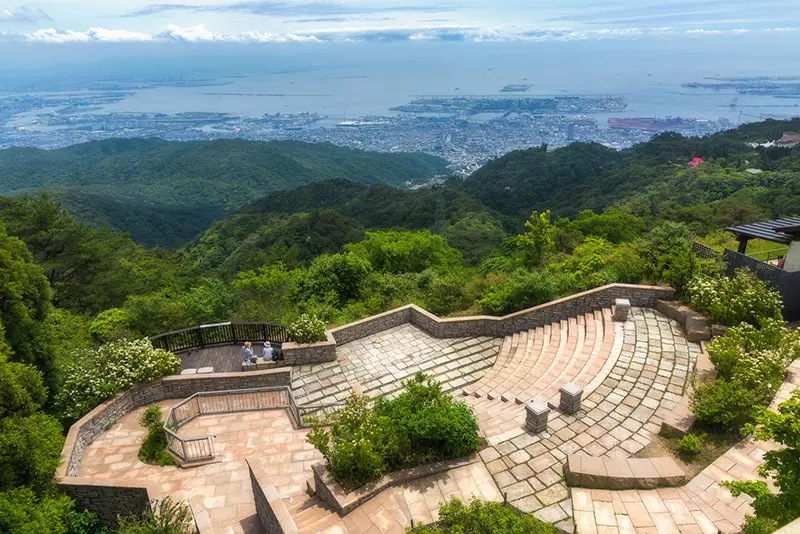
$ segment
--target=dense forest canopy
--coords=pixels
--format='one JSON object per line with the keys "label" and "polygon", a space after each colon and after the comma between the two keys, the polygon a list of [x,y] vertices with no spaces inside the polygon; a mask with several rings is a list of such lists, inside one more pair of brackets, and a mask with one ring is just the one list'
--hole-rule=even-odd
{"label": "dense forest canopy", "polygon": [[0,152],[0,193],[41,190],[61,191],[61,197],[72,213],[86,220],[128,232],[140,242],[171,247],[178,247],[225,213],[235,210],[270,191],[289,188],[325,179],[346,178],[357,182],[385,184],[399,187],[422,182],[434,175],[446,172],[446,162],[440,158],[423,154],[394,154],[359,151],[328,144],[313,144],[291,141],[262,142],[238,140],[221,140],[209,142],[172,142],[155,139],[112,139],[72,146],[52,151],[29,148],[11,148]]}

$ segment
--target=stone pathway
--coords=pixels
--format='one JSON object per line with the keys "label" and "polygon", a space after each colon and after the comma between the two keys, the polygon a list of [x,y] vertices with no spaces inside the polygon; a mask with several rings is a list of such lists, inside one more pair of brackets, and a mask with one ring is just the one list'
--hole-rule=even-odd
{"label": "stone pathway", "polygon": [[337,347],[338,361],[300,366],[293,368],[292,389],[299,404],[319,404],[344,400],[356,389],[371,397],[390,396],[400,391],[402,381],[421,371],[439,380],[447,391],[463,387],[480,379],[493,366],[503,339],[486,337],[438,339],[411,324],[405,324]]}
{"label": "stone pathway", "polygon": [[659,431],[663,415],[672,409],[683,394],[700,349],[699,345],[686,340],[679,325],[651,309],[633,308],[628,322],[617,326],[617,334],[609,358],[612,365],[605,376],[599,375],[594,391],[589,392],[583,404],[584,415],[570,416],[551,410],[547,438],[524,431],[524,406],[497,400],[465,398],[471,403],[492,446],[482,451],[481,456],[498,485],[513,505],[526,512],[531,512],[544,521],[558,523],[572,517],[572,504],[563,477],[563,465],[568,453],[581,451],[593,456],[630,457],[648,444]]}
{"label": "stone pathway", "polygon": [[[710,534],[739,532],[745,515],[752,512],[750,498],[746,496],[733,497],[728,489],[721,487],[719,482],[733,480],[764,480],[757,472],[765,453],[778,447],[777,443],[756,441],[747,438],[736,444],[684,486],[679,488],[664,488],[656,490],[622,491],[592,490],[575,488],[571,489],[576,529],[579,534],[609,532],[649,534],[674,533],[697,533]],[[792,363],[787,370],[787,377],[770,405],[770,409],[776,410],[779,404],[787,399],[800,385],[800,360]],[[771,481],[765,480],[770,488],[776,490]]]}
{"label": "stone pathway", "polygon": [[474,463],[387,489],[346,516],[340,517],[322,506],[317,497],[301,496],[286,499],[287,507],[295,521],[300,534],[322,533],[331,534],[403,534],[406,527],[416,524],[429,524],[438,520],[438,511],[443,503],[455,497],[467,502],[474,498],[496,502],[502,502],[502,496],[482,462]]}
{"label": "stone pathway", "polygon": [[[181,428],[179,434],[186,436],[215,434],[214,447],[220,461],[202,466],[183,469],[173,466],[149,466],[138,460],[138,451],[146,431],[138,422],[145,408],[141,407],[126,415],[110,429],[99,436],[86,450],[79,474],[105,480],[147,480],[159,485],[160,497],[170,495],[173,499],[190,501],[195,514],[208,519],[216,534],[246,533],[259,534],[263,532],[256,515],[249,472],[244,459],[250,456],[259,456],[271,476],[271,484],[275,486],[281,496],[288,497],[304,493],[306,481],[314,476],[310,466],[321,460],[321,455],[305,441],[307,431],[294,429],[284,409],[197,417]],[[177,400],[159,403],[165,411]]]}

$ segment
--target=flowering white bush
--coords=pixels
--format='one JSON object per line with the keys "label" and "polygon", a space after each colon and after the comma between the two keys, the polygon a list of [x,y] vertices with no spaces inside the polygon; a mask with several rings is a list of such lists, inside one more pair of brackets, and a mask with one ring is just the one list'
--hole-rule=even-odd
{"label": "flowering white bush", "polygon": [[710,320],[715,323],[731,326],[744,322],[759,326],[765,319],[781,319],[782,302],[780,294],[770,289],[748,269],[738,269],[733,279],[723,275],[695,277],[686,287],[686,294],[692,307],[707,314]]}
{"label": "flowering white bush", "polygon": [[315,316],[307,314],[303,314],[291,323],[288,329],[288,334],[291,339],[298,343],[310,343],[320,341],[324,341],[326,338],[324,322]]}
{"label": "flowering white bush", "polygon": [[154,349],[149,339],[131,340],[125,339],[104,344],[96,349],[84,349],[76,351],[72,356],[73,361],[66,370],[55,401],[64,420],[77,420],[103,401],[136,384],[151,382],[161,377],[178,372],[181,368],[181,361],[176,355],[161,349]]}

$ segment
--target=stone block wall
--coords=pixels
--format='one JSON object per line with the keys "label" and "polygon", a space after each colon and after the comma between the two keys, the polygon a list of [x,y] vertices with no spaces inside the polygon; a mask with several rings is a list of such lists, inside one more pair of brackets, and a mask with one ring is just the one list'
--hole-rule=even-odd
{"label": "stone block wall", "polygon": [[266,483],[268,478],[262,468],[260,468],[256,461],[246,458],[249,470],[257,516],[266,534],[294,534],[298,532],[296,525],[279,495],[274,487]]}
{"label": "stone block wall", "polygon": [[128,484],[118,483],[110,486],[108,481],[99,481],[89,478],[79,477],[62,480],[58,485],[60,490],[75,501],[77,509],[88,510],[96,514],[99,520],[104,524],[112,524],[118,516],[124,516],[138,514],[149,508],[151,496],[157,494],[148,485],[130,480]]}
{"label": "stone block wall", "polygon": [[326,331],[327,340],[322,342],[301,344],[292,342],[287,342],[283,344],[284,364],[290,366],[324,362],[337,360],[336,347],[337,343],[334,338],[331,331]]}
{"label": "stone block wall", "polygon": [[374,315],[358,321],[330,330],[336,344],[344,344],[412,321],[411,316],[413,306],[404,306],[378,315]]}
{"label": "stone block wall", "polygon": [[148,384],[140,385],[125,391],[100,405],[70,427],[61,456],[62,463],[55,474],[60,477],[74,477],[78,473],[85,448],[107,428],[136,407],[172,398],[184,398],[198,392],[206,392],[276,386],[291,386],[291,370],[287,368],[276,369],[246,373],[221,373],[201,375],[179,375],[169,376]]}

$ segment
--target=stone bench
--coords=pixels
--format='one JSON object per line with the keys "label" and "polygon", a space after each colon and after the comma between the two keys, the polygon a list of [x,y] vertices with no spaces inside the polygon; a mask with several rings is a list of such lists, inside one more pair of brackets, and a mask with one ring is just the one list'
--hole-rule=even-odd
{"label": "stone bench", "polygon": [[672,457],[642,458],[617,458],[595,457],[580,453],[568,455],[565,470],[566,482],[568,486],[596,489],[622,490],[629,489],[650,489],[680,485],[686,482],[686,475],[678,463]]}
{"label": "stone bench", "polygon": [[265,360],[259,357],[255,363],[245,362],[242,363],[242,371],[258,371],[277,368],[282,366],[282,362],[270,360]]}

